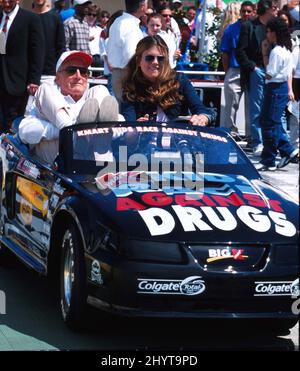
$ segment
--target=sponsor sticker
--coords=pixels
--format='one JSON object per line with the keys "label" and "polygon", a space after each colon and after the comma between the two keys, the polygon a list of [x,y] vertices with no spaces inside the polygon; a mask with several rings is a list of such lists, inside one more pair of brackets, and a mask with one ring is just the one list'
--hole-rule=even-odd
{"label": "sponsor sticker", "polygon": [[28,201],[23,198],[21,198],[20,205],[20,214],[23,220],[25,225],[31,225],[32,221],[32,206]]}
{"label": "sponsor sticker", "polygon": [[206,288],[204,280],[202,280],[200,276],[192,276],[186,278],[182,280],[162,279],[148,279],[138,278],[138,289],[137,293],[142,294],[149,294],[172,295],[184,295],[191,296],[198,295],[204,292]]}
{"label": "sponsor sticker", "polygon": [[54,192],[60,195],[63,195],[66,190],[65,188],[60,185],[60,180],[61,179],[57,180],[58,181],[54,184],[53,189]]}
{"label": "sponsor sticker", "polygon": [[96,260],[94,260],[91,265],[91,280],[98,283],[99,284],[103,284],[103,281],[101,273],[101,268],[99,262]]}
{"label": "sponsor sticker", "polygon": [[258,281],[256,282],[255,283],[255,292],[254,296],[292,296],[292,287],[293,281]]}
{"label": "sponsor sticker", "polygon": [[207,263],[210,263],[216,261],[225,259],[242,260],[248,259],[248,255],[244,255],[244,249],[231,249],[231,251],[228,247],[227,249],[210,249],[208,250],[209,256],[209,258],[207,258]]}
{"label": "sponsor sticker", "polygon": [[17,184],[16,184],[18,192],[20,192],[21,196],[27,200],[35,209],[42,213],[42,214],[44,218],[47,214],[48,210],[48,206],[49,200],[43,188],[39,185],[31,181],[21,177],[18,177],[17,180]]}
{"label": "sponsor sticker", "polygon": [[36,165],[32,163],[24,158],[21,158],[18,163],[16,168],[21,171],[25,174],[35,179],[37,179],[40,173]]}
{"label": "sponsor sticker", "polygon": [[299,285],[299,278],[297,279],[292,283],[291,288],[291,293],[294,298],[298,298],[296,297],[300,296]]}

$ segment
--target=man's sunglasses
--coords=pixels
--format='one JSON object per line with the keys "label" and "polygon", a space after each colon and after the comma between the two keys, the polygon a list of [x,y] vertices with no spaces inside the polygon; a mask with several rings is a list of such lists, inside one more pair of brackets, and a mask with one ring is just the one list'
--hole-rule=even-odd
{"label": "man's sunglasses", "polygon": [[88,16],[92,16],[97,17],[97,14],[92,13],[88,13]]}
{"label": "man's sunglasses", "polygon": [[240,11],[243,13],[245,13],[249,14],[253,12],[252,10],[247,10],[245,9]]}
{"label": "man's sunglasses", "polygon": [[77,71],[79,71],[81,76],[84,77],[88,77],[90,76],[90,72],[88,68],[85,67],[69,66],[64,69],[63,69],[59,71],[64,72],[68,75],[71,76],[77,73]]}
{"label": "man's sunglasses", "polygon": [[164,61],[165,57],[160,55],[158,56],[150,55],[146,55],[144,58],[146,62],[150,63],[154,61],[156,58],[158,62],[158,63],[162,63]]}

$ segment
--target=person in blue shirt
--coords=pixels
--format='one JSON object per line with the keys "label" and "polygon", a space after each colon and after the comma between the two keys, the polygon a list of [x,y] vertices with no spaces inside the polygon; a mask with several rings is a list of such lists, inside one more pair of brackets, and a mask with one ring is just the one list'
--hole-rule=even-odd
{"label": "person in blue shirt", "polygon": [[[233,136],[239,132],[236,123],[236,118],[243,90],[240,83],[240,67],[235,55],[235,51],[239,37],[242,22],[246,21],[254,15],[254,4],[249,1],[244,1],[241,6],[240,12],[241,18],[236,22],[226,27],[221,42],[220,49],[222,53],[222,62],[225,73],[224,85],[225,105],[224,121],[222,124],[230,130]],[[247,134],[247,115],[245,115],[246,123],[246,136]]]}
{"label": "person in blue shirt", "polygon": [[201,101],[194,88],[186,76],[171,69],[169,62],[168,46],[160,36],[148,36],[139,41],[137,45],[135,55],[132,57],[127,66],[127,76],[123,83],[123,93],[121,105],[121,112],[125,119],[129,121],[151,121],[164,122],[173,121],[183,114],[191,113],[189,122],[193,125],[205,126],[211,124],[215,121],[215,112],[211,109],[207,108]]}
{"label": "person in blue shirt", "polygon": [[59,14],[63,22],[68,19],[74,16],[75,12],[75,10],[74,5],[79,4],[81,3],[79,1],[79,3],[73,0],[71,0],[71,7],[67,8],[69,9],[62,10]]}

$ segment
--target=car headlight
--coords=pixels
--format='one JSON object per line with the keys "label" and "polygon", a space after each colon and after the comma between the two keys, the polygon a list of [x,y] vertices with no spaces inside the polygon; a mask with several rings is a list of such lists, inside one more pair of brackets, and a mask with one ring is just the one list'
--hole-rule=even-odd
{"label": "car headlight", "polygon": [[185,255],[183,249],[176,243],[154,242],[149,241],[129,240],[120,241],[119,250],[120,254],[134,260],[139,260],[156,263],[177,264],[181,264],[185,263]]}

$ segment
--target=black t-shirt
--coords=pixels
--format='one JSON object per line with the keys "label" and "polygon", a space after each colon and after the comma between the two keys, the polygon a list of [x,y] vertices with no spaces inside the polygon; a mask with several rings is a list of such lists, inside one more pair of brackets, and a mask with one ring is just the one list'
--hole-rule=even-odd
{"label": "black t-shirt", "polygon": [[44,13],[40,14],[42,22],[44,32],[45,42],[45,57],[43,70],[42,75],[55,75],[56,73],[55,69],[57,61],[62,53],[66,50],[65,41],[64,27],[59,15],[55,14],[51,11]]}

